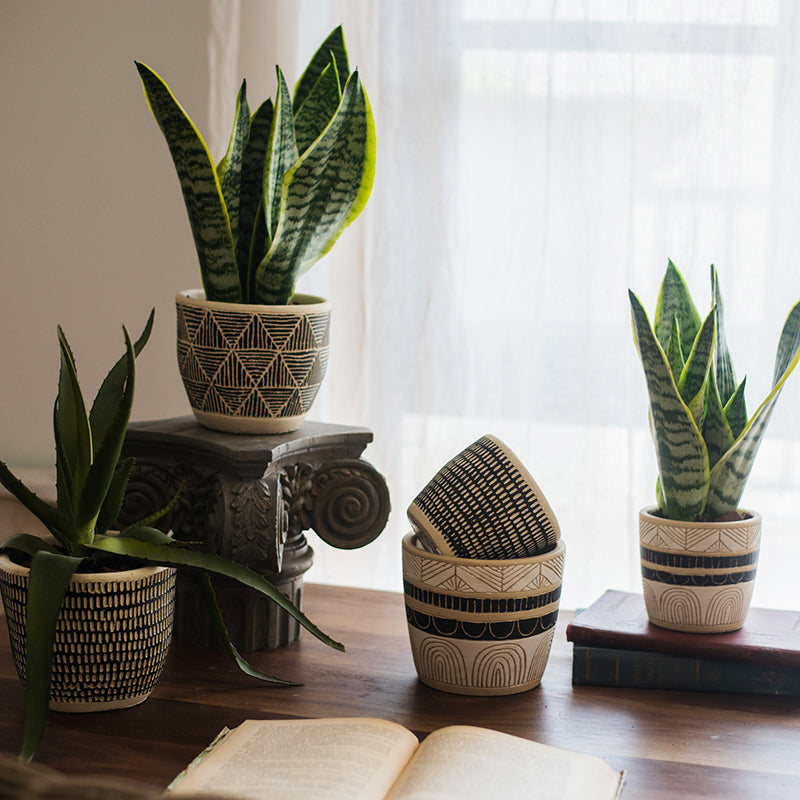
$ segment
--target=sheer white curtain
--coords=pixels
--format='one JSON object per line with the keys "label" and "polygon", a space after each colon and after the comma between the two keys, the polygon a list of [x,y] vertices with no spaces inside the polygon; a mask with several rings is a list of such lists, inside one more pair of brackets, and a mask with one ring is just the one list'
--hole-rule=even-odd
{"label": "sheer white curtain", "polygon": [[[564,605],[583,606],[608,587],[639,590],[636,511],[654,500],[655,464],[647,427],[645,386],[630,332],[627,288],[634,288],[651,312],[668,257],[682,269],[701,309],[709,306],[709,264],[717,264],[725,297],[729,340],[739,376],[748,375],[748,405],[753,411],[768,391],[777,337],[786,314],[800,294],[798,201],[800,170],[800,24],[792,1],[554,0],[342,0],[258,3],[228,1],[241,10],[238,67],[256,92],[274,94],[274,63],[280,63],[292,82],[319,42],[340,21],[372,102],[378,127],[379,160],[375,188],[366,211],[302,285],[332,298],[335,310],[331,361],[325,391],[312,415],[320,420],[370,426],[376,438],[364,455],[387,477],[394,505],[389,525],[377,542],[360,551],[338,552],[312,539],[317,558],[308,579],[387,589],[400,588],[399,539],[407,528],[404,509],[441,464],[485,432],[497,434],[524,460],[555,509],[568,547]],[[797,608],[800,602],[793,576],[800,549],[795,513],[800,495],[800,376],[794,376],[782,396],[743,499],[766,517],[756,604]]]}

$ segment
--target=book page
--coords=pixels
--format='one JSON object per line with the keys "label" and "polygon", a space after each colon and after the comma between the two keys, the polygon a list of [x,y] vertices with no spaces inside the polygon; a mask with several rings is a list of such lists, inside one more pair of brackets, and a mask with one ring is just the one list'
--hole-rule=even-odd
{"label": "book page", "polygon": [[555,748],[506,734],[468,726],[452,726],[431,733],[421,744],[408,767],[386,800],[455,800],[497,798],[548,800],[612,800],[617,797],[621,783],[621,775],[599,758]]}
{"label": "book page", "polygon": [[176,796],[198,792],[213,792],[249,800],[382,800],[417,747],[418,739],[409,731],[397,724],[377,719],[344,718],[323,720],[248,720],[229,733],[206,755],[187,770],[186,775],[173,785],[172,794]]}

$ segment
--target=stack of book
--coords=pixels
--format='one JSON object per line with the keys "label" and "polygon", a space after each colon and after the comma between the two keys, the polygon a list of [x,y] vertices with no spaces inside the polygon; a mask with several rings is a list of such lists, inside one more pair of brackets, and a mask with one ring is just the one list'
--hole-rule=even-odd
{"label": "stack of book", "polygon": [[745,626],[739,631],[720,634],[680,633],[659,628],[649,623],[642,595],[609,590],[587,609],[580,611],[568,625],[566,635],[573,644],[572,684],[680,690],[800,696],[800,616],[798,612],[751,608]]}

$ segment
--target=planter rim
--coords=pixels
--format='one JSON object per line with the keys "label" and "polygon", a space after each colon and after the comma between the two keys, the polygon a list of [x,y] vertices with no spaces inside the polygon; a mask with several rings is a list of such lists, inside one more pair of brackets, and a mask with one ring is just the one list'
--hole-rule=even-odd
{"label": "planter rim", "polygon": [[[74,573],[70,581],[78,584],[123,582],[129,580],[139,579],[166,570],[174,569],[174,567],[159,565],[143,565],[143,566],[127,570],[92,573]],[[3,553],[0,556],[0,569],[10,574],[19,575],[24,575],[30,572],[29,568],[15,563],[7,554]]]}
{"label": "planter rim", "polygon": [[508,559],[488,559],[466,558],[444,554],[432,553],[417,545],[417,534],[411,530],[403,536],[402,545],[403,550],[413,553],[420,554],[433,561],[456,565],[460,564],[472,567],[493,567],[531,565],[557,557],[565,552],[566,547],[563,539],[559,538],[554,547],[542,553],[532,556]]}
{"label": "planter rim", "polygon": [[320,312],[329,311],[331,307],[330,301],[325,298],[309,294],[295,293],[296,302],[283,305],[253,304],[212,301],[206,299],[204,289],[195,289],[181,290],[176,296],[176,302],[187,305],[193,305],[228,311],[239,311],[243,313],[263,313],[268,309],[270,314],[295,314],[310,311]]}
{"label": "planter rim", "polygon": [[705,528],[717,526],[722,526],[727,528],[734,527],[743,527],[752,525],[761,522],[762,518],[758,512],[747,508],[742,508],[736,509],[741,513],[745,513],[751,515],[745,519],[725,521],[693,521],[675,520],[654,514],[656,507],[648,506],[639,510],[639,517],[653,520],[655,523],[667,526],[678,526],[684,528]]}

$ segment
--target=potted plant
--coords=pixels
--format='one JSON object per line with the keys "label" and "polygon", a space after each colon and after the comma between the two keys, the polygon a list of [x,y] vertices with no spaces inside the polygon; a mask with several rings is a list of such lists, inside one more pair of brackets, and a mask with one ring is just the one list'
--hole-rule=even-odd
{"label": "potted plant", "polygon": [[134,344],[124,328],[126,352],[105,377],[88,412],[82,393],[71,349],[62,330],[58,329],[61,363],[54,417],[57,488],[57,503],[53,507],[26,488],[4,463],[0,461],[0,482],[48,528],[50,540],[28,534],[14,534],[0,546],[0,584],[16,666],[25,688],[25,721],[21,757],[31,759],[43,734],[48,706],[69,712],[125,707],[145,700],[160,675],[170,641],[176,570],[188,569],[197,579],[232,657],[247,674],[278,684],[297,685],[265,675],[243,660],[229,641],[217,608],[209,574],[226,576],[267,595],[325,643],[342,650],[265,579],[242,566],[209,553],[194,551],[151,526],[160,513],[116,533],[110,532],[120,511],[134,460],[119,461],[133,402],[136,357],[149,338],[153,320],[152,312],[143,333]]}
{"label": "potted plant", "polygon": [[629,291],[635,343],[643,366],[649,397],[649,416],[659,473],[656,489],[657,506],[640,512],[640,549],[644,595],[650,621],[662,627],[689,632],[724,632],[742,627],[749,608],[760,545],[761,515],[738,506],[756,454],[783,385],[800,359],[800,302],[789,313],[779,338],[771,391],[752,416],[748,417],[744,396],[745,380],[737,382],[725,335],[723,305],[716,268],[711,267],[712,308],[702,321],[678,268],[669,261],[659,294],[652,326],[638,297]]}
{"label": "potted plant", "polygon": [[251,114],[244,80],[236,100],[233,128],[227,151],[216,165],[196,126],[179,104],[164,80],[146,65],[136,62],[150,109],[163,132],[178,173],[199,260],[203,288],[179,293],[176,299],[178,318],[178,359],[184,385],[197,420],[207,427],[239,433],[277,433],[297,429],[313,401],[326,370],[331,306],[319,297],[295,294],[295,281],[332,248],[342,231],[363,211],[372,189],[375,165],[375,127],[370,105],[356,69],[351,74],[342,29],[338,26],[316,51],[291,94],[279,66],[276,100],[267,99]]}

